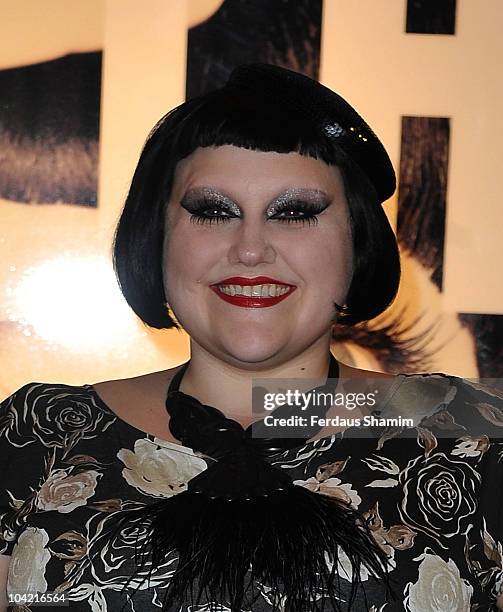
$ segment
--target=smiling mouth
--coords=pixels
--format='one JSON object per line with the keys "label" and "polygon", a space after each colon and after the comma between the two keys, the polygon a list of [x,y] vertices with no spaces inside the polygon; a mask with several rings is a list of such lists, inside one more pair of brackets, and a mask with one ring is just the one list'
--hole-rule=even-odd
{"label": "smiling mouth", "polygon": [[223,284],[221,285],[213,285],[209,287],[222,299],[227,302],[238,306],[252,308],[267,307],[272,306],[286,299],[296,288],[297,286],[273,284],[242,285],[232,284]]}
{"label": "smiling mouth", "polygon": [[292,288],[287,286],[274,284],[265,284],[241,286],[234,284],[229,284],[227,285],[217,285],[218,289],[227,295],[232,295],[230,296],[238,295],[250,297],[277,297],[284,294]]}

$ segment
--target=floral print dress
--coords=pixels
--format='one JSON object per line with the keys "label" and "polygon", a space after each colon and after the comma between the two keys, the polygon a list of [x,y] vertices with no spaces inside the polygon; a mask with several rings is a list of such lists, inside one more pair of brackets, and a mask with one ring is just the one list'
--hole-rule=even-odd
{"label": "floral print dress", "polygon": [[[360,571],[370,611],[455,612],[496,610],[496,600],[503,587],[503,393],[490,387],[445,374],[398,375],[381,407],[381,415],[421,416],[420,424],[413,428],[359,427],[356,436],[348,431],[323,437],[275,455],[268,461],[288,472],[293,482],[318,494],[346,499],[365,516],[374,538],[389,558],[391,583],[396,599],[386,601],[381,586],[365,568]],[[75,386],[30,382],[0,404],[0,554],[11,556],[7,588],[8,594],[47,592],[63,595],[68,609],[86,612],[161,611],[163,592],[176,566],[176,552],[152,572],[150,580],[125,586],[134,571],[134,549],[138,533],[122,533],[118,540],[105,537],[107,522],[116,514],[184,492],[188,481],[216,460],[144,432],[121,420],[102,400],[91,385]],[[265,584],[255,584],[259,596],[252,611],[269,612],[273,595]],[[340,551],[337,572],[347,586],[352,572],[349,559]],[[179,604],[172,612],[204,612],[210,610],[209,602],[194,606]],[[38,609],[25,599],[11,605],[9,609],[18,612]],[[222,600],[217,610],[233,612]],[[366,610],[362,598],[353,609]],[[42,610],[61,609],[46,602]]]}

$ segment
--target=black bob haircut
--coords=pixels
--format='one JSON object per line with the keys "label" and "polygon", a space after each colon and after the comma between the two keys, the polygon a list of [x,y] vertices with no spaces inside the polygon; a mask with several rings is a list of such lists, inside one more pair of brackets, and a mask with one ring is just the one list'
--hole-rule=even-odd
{"label": "black bob haircut", "polygon": [[241,105],[223,88],[192,99],[171,110],[154,126],[143,148],[115,234],[113,248],[114,269],[122,292],[133,311],[150,327],[161,329],[181,327],[169,314],[164,290],[162,266],[166,211],[171,192],[176,163],[201,147],[232,145],[258,151],[283,153],[296,152],[338,167],[342,175],[349,211],[353,248],[354,272],[344,307],[335,304],[337,324],[351,325],[372,319],[384,311],[395,298],[400,280],[400,265],[398,245],[374,187],[367,176],[343,149],[328,138],[295,109],[267,99],[254,98],[252,107],[248,104]]}

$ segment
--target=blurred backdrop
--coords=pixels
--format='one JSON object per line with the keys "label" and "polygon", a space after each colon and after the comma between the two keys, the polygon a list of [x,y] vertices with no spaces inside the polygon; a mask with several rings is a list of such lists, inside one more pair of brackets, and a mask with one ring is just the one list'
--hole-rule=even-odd
{"label": "blurred backdrop", "polygon": [[148,330],[129,310],[118,290],[111,267],[110,242],[141,147],[151,127],[163,114],[186,99],[222,85],[235,65],[253,60],[274,63],[305,73],[341,93],[367,120],[387,147],[399,177],[399,192],[383,206],[399,238],[403,267],[402,285],[396,302],[378,319],[352,329],[334,327],[333,353],[349,365],[392,372],[441,371],[467,377],[502,377],[503,291],[501,280],[503,214],[500,199],[503,83],[499,76],[503,52],[501,0],[147,0],[141,3],[133,0],[1,0],[0,31],[0,396],[4,398],[29,380],[80,384],[136,375],[177,365],[189,357],[188,338],[184,332]]}

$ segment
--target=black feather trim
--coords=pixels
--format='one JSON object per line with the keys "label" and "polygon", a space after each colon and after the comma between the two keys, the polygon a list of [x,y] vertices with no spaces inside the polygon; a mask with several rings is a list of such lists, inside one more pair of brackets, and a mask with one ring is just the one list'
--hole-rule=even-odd
{"label": "black feather trim", "polygon": [[[253,608],[253,602],[245,598],[254,580],[264,584],[286,598],[271,608],[275,611],[302,612],[328,610],[350,610],[361,586],[360,571],[363,565],[374,575],[385,582],[387,590],[391,593],[386,572],[386,555],[376,544],[358,512],[338,500],[308,491],[303,487],[292,485],[283,491],[278,491],[252,501],[240,500],[211,499],[200,493],[184,492],[164,501],[148,506],[145,510],[128,512],[128,519],[141,518],[150,526],[150,535],[140,556],[140,567],[151,561],[151,569],[160,566],[170,551],[178,550],[178,565],[163,599],[163,610],[169,610],[171,606],[185,602],[194,606],[202,601],[226,603],[234,611]],[[352,565],[351,593],[346,609],[337,568],[339,547],[345,552]]]}

